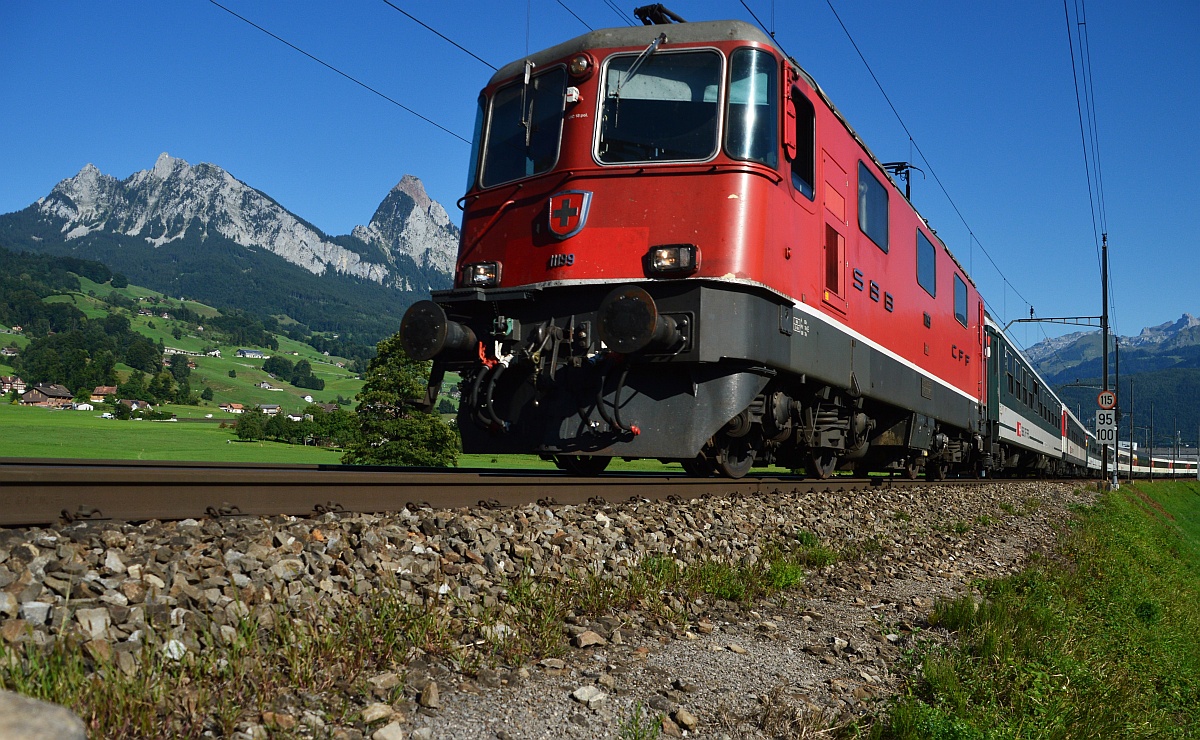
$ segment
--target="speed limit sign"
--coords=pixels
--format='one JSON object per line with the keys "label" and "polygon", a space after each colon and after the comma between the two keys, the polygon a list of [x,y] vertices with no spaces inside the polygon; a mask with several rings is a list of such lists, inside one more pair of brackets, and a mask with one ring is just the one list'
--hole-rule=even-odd
{"label": "speed limit sign", "polygon": [[1097,399],[1098,408],[1105,410],[1110,410],[1115,408],[1117,403],[1117,399],[1115,391],[1109,390],[1105,390],[1098,394]]}

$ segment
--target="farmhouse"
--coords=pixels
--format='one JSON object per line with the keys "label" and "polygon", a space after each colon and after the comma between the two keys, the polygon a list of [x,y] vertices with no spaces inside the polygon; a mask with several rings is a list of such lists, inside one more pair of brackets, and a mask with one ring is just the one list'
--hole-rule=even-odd
{"label": "farmhouse", "polygon": [[258,407],[261,412],[270,416],[275,416],[281,412],[281,407],[277,404],[260,404]]}
{"label": "farmhouse", "polygon": [[266,357],[263,351],[259,350],[239,348],[236,352],[236,356],[242,358],[263,359]]}
{"label": "farmhouse", "polygon": [[0,393],[8,393],[15,390],[19,396],[24,393],[26,389],[26,383],[18,376],[0,376]]}
{"label": "farmhouse", "polygon": [[219,408],[223,411],[235,414],[242,414],[245,410],[243,404],[237,403],[220,403]]}
{"label": "farmhouse", "polygon": [[148,402],[135,399],[121,399],[116,403],[128,407],[131,411],[148,410],[152,410],[153,406]]}
{"label": "farmhouse", "polygon": [[97,386],[92,390],[90,397],[90,401],[94,403],[103,402],[107,396],[115,396],[117,392],[117,388],[114,386]]}
{"label": "farmhouse", "polygon": [[73,400],[73,396],[67,388],[59,384],[39,384],[28,390],[22,395],[20,401],[20,405],[54,408],[62,408],[70,406]]}

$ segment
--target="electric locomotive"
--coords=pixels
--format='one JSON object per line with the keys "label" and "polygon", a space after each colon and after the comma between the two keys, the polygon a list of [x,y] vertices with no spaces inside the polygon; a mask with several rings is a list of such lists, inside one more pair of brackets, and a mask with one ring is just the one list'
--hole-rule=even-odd
{"label": "electric locomotive", "polygon": [[401,342],[410,357],[432,361],[430,404],[448,369],[463,375],[459,423],[465,452],[540,454],[577,474],[597,474],[614,457],[681,461],[689,474],[740,477],[754,465],[775,462],[824,478],[839,469],[894,470],[940,478],[950,470],[979,471],[990,466],[983,304],[972,280],[816,83],[757,28],[738,21],[659,24],[594,31],[509,64],[496,73],[480,95],[454,287],[410,307],[401,324]]}

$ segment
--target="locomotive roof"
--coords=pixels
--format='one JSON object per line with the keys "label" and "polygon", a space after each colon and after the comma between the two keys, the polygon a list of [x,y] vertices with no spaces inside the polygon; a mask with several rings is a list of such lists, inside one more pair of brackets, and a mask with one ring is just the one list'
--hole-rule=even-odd
{"label": "locomotive roof", "polygon": [[[535,67],[549,64],[583,51],[599,48],[646,47],[661,34],[666,34],[666,44],[735,41],[750,41],[765,44],[776,49],[811,87],[898,192],[902,192],[891,174],[815,80],[769,36],[753,25],[740,20],[723,20],[620,27],[595,30],[548,48],[533,53],[503,66],[493,75],[488,84],[493,85],[523,72],[526,61],[534,62]],[[974,280],[941,238],[921,215],[910,201],[906,201],[926,226],[968,281],[974,286]]]}
{"label": "locomotive roof", "polygon": [[[596,30],[532,54],[501,67],[492,77],[489,84],[494,84],[523,71],[525,61],[531,61],[536,65],[541,66],[583,51],[599,48],[645,47],[661,34],[666,34],[668,44],[731,41],[753,41],[778,47],[773,40],[753,25],[742,21],[726,20],[643,26],[620,27]],[[808,75],[802,72],[807,80],[812,81]]]}

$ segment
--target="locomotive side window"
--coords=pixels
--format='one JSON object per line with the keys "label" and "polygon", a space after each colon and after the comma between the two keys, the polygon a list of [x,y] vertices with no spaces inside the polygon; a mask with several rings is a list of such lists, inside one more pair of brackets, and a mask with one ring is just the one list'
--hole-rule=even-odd
{"label": "locomotive side window", "polygon": [[815,110],[811,102],[798,88],[793,87],[791,91],[789,117],[794,112],[795,140],[795,152],[791,162],[791,175],[794,188],[811,200],[814,196],[815,168]]}
{"label": "locomotive side window", "polygon": [[604,95],[596,154],[600,162],[610,164],[641,162],[707,160],[717,152],[722,73],[722,56],[714,50],[675,53],[660,52],[649,55],[628,55],[615,57],[608,62],[603,85]]}
{"label": "locomotive side window", "polygon": [[917,234],[917,279],[922,288],[932,297],[936,297],[936,250],[931,241],[918,229]]}
{"label": "locomotive side window", "polygon": [[955,274],[955,287],[954,291],[955,307],[955,317],[964,327],[968,326],[967,307],[968,303],[967,288],[965,283],[959,275]]}
{"label": "locomotive side window", "polygon": [[[888,195],[884,185],[877,180],[861,159],[859,165],[858,216],[860,228],[883,252],[888,252]],[[964,297],[963,316],[965,317],[966,308]]]}
{"label": "locomotive side window", "polygon": [[531,78],[527,86],[522,79],[501,88],[494,95],[488,123],[481,169],[481,186],[489,187],[545,172],[557,162],[565,106],[567,73],[564,67],[557,67]]}
{"label": "locomotive side window", "polygon": [[777,71],[773,56],[765,52],[752,49],[737,49],[732,56],[727,112],[726,151],[731,158],[760,162],[771,167],[777,166],[778,152]]}

